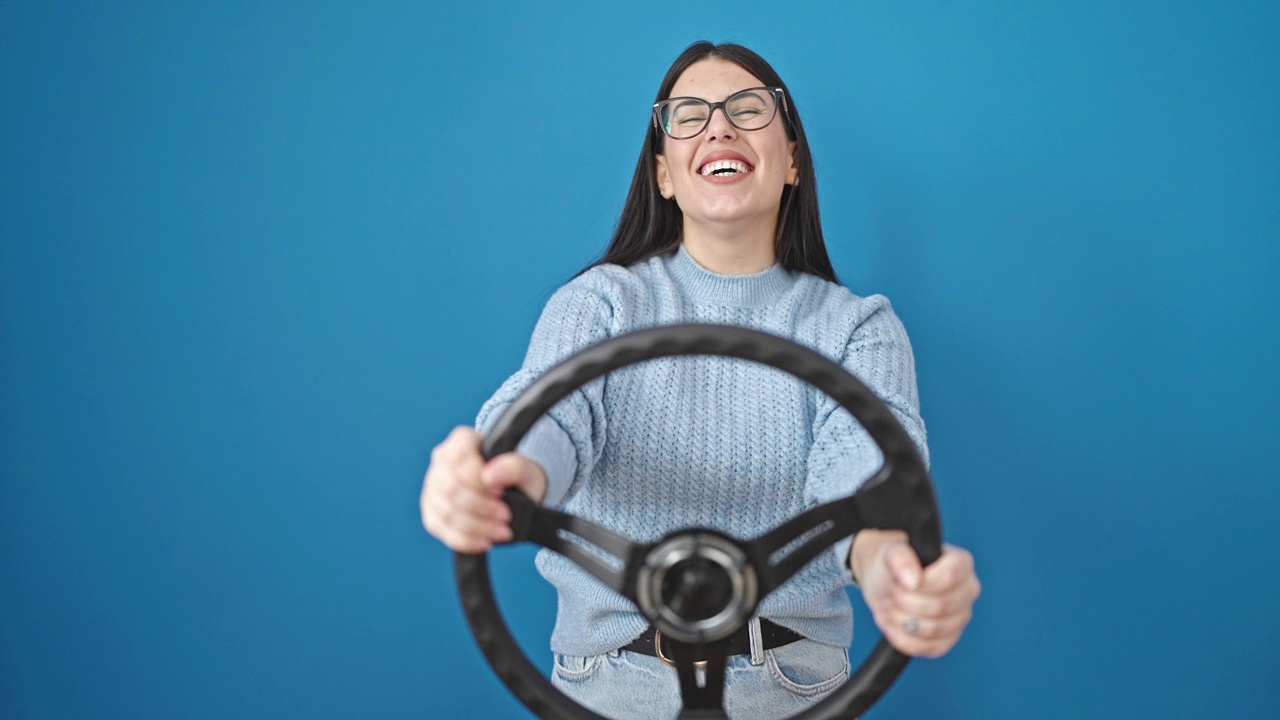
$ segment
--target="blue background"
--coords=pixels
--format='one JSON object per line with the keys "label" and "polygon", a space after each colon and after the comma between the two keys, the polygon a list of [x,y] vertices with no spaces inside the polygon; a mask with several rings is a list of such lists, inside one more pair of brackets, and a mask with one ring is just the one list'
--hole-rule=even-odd
{"label": "blue background", "polygon": [[[1278,511],[1280,310],[1280,15],[1270,2],[901,2],[689,4],[313,3],[7,3],[0,11],[0,710],[4,717],[528,717],[485,667],[461,620],[448,553],[421,531],[415,502],[429,451],[517,366],[536,316],[551,291],[601,252],[622,204],[658,82],[670,61],[693,39],[738,40],[762,52],[786,78],[812,137],[830,251],[843,281],[858,292],[888,294],[913,337],[947,538],[974,550],[985,589],[967,637],[945,660],[916,662],[871,718],[1273,717],[1280,702],[1280,584],[1273,552]],[[496,553],[503,604],[528,647],[545,647],[555,601],[520,549]],[[875,636],[862,613],[858,658]]]}

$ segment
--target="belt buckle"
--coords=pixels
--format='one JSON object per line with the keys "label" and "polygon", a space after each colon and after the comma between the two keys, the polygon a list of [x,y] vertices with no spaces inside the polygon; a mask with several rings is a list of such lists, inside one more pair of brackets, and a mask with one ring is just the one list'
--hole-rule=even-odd
{"label": "belt buckle", "polygon": [[[664,655],[661,645],[662,637],[660,630],[654,627],[654,641],[655,653],[659,660],[669,667],[676,667],[675,662]],[[694,669],[702,669],[707,667],[709,661],[703,660],[693,662]]]}

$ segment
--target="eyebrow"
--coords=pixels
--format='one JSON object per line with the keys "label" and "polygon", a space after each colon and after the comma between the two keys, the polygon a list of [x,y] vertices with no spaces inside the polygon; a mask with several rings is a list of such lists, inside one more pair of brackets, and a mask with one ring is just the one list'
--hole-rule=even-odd
{"label": "eyebrow", "polygon": [[[772,89],[765,87],[748,87],[733,92],[728,95],[720,102],[724,102],[733,97],[749,92],[757,97],[761,97],[770,93]],[[683,100],[684,102],[674,104],[673,107],[678,108],[693,101],[704,103],[709,105],[714,103],[708,100],[694,96],[677,96],[668,98],[667,101]]]}
{"label": "eyebrow", "polygon": [[700,98],[688,97],[684,97],[680,98],[672,98],[681,100],[681,102],[675,103],[671,106],[671,110],[677,110],[686,106],[691,105],[703,104],[704,105],[709,104],[708,102]]}

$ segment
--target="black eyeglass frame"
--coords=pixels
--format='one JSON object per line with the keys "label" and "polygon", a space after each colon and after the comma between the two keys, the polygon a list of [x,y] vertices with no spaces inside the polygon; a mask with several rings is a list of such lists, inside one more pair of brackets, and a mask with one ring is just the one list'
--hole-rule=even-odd
{"label": "black eyeglass frame", "polygon": [[[659,101],[653,104],[652,110],[653,124],[667,137],[674,140],[692,139],[703,133],[709,125],[714,112],[718,107],[732,126],[742,131],[753,131],[765,129],[776,119],[781,108],[784,121],[790,128],[789,113],[787,106],[785,90],[781,87],[770,87],[762,86],[743,89],[732,94],[722,101],[713,103],[701,98],[690,96],[678,96]],[[738,125],[727,110],[727,104],[742,94],[762,90],[767,91],[775,97],[774,111],[768,122],[756,128],[745,128]],[[662,107],[678,101],[695,101],[700,102],[709,107],[704,123],[698,131],[686,137],[675,137],[660,120],[660,111]]]}

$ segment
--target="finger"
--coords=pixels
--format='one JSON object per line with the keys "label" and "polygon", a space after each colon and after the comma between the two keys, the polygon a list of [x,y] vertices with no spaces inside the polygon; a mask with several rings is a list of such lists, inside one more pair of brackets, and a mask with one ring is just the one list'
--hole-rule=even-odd
{"label": "finger", "polygon": [[487,487],[494,488],[505,488],[517,486],[523,478],[525,470],[520,461],[520,456],[515,453],[505,453],[492,459],[483,466],[480,476]]}
{"label": "finger", "polygon": [[937,657],[949,651],[959,639],[970,618],[968,614],[936,619],[920,618],[908,615],[895,614],[884,618],[876,617],[877,624],[891,645],[905,654],[915,656]]}
{"label": "finger", "polygon": [[453,429],[447,437],[445,443],[454,444],[464,447],[471,447],[479,451],[484,436],[474,428],[466,426],[458,426]]}
{"label": "finger", "polygon": [[913,617],[927,619],[933,619],[947,616],[958,611],[963,607],[963,603],[957,598],[904,591],[891,597],[883,611],[898,618]]}
{"label": "finger", "polygon": [[885,639],[897,650],[905,655],[912,657],[938,657],[944,654],[953,646],[954,642],[935,640],[929,640],[899,632],[884,632]]}
{"label": "finger", "polygon": [[893,578],[899,585],[908,590],[914,590],[918,589],[922,580],[923,568],[913,549],[904,540],[895,540],[888,544],[885,550],[885,561]]}
{"label": "finger", "polygon": [[484,460],[481,450],[481,435],[470,428],[461,427],[456,429],[439,445],[432,452],[430,469],[446,469],[478,485],[480,481],[480,471],[484,464]]}
{"label": "finger", "polygon": [[912,649],[917,655],[929,657],[938,657],[950,651],[959,640],[970,618],[965,616],[948,618],[934,623],[929,628],[922,628],[920,635],[920,646]]}
{"label": "finger", "polygon": [[480,471],[484,462],[477,448],[471,447],[464,437],[459,443],[458,430],[447,439],[432,450],[430,464],[424,477],[424,482],[420,501],[424,506],[442,502],[449,503],[450,499],[468,487],[475,493],[485,492],[484,486],[480,479]]}
{"label": "finger", "polygon": [[895,649],[904,654],[910,656],[918,655],[925,649],[926,641],[907,631],[909,628],[905,627],[903,622],[904,618],[892,613],[873,612],[873,618],[877,626],[884,637]]}
{"label": "finger", "polygon": [[424,523],[431,534],[452,550],[465,553],[474,553],[485,552],[491,548],[493,541],[483,535],[477,535],[465,532],[454,524],[453,520],[444,516],[435,507],[428,507]]}
{"label": "finger", "polygon": [[501,500],[482,487],[477,479],[470,481],[462,474],[450,469],[433,466],[428,472],[420,500],[420,504],[425,523],[429,510],[434,509],[440,517],[450,517],[462,514],[510,523],[510,510]]}
{"label": "finger", "polygon": [[478,488],[464,482],[455,482],[451,483],[442,483],[439,490],[440,498],[437,503],[444,512],[464,514],[478,518],[485,518],[509,524],[512,516],[509,506],[497,495],[485,488]]}
{"label": "finger", "polygon": [[424,527],[449,547],[462,552],[479,552],[487,549],[492,542],[510,540],[510,510],[492,489],[486,487],[480,477],[484,462],[480,449],[481,435],[471,428],[459,427],[431,452],[431,463],[425,475],[420,505]]}
{"label": "finger", "polygon": [[914,592],[901,591],[888,597],[887,605],[894,611],[922,617],[941,618],[969,611],[980,593],[980,586],[975,577],[970,577],[966,581],[940,592],[928,592],[923,590]]}
{"label": "finger", "polygon": [[962,549],[946,545],[942,558],[922,571],[918,588],[914,591],[904,589],[910,577],[903,578],[904,563],[899,548],[886,549],[885,560],[893,576],[901,584],[877,598],[872,610],[877,625],[891,645],[907,655],[936,657],[946,653],[955,645],[972,617],[972,606],[980,591],[980,585],[974,572],[971,554]]}
{"label": "finger", "polygon": [[972,555],[963,548],[947,545],[939,559],[924,570],[919,590],[922,592],[938,594],[949,592],[971,582],[977,582]]}
{"label": "finger", "polygon": [[[424,508],[432,509],[445,525],[460,529],[464,522],[468,527],[478,524],[495,524],[509,527],[512,517],[510,508],[498,497],[469,479],[447,469],[442,469],[429,476]],[[488,536],[495,536],[489,531]]]}
{"label": "finger", "polygon": [[437,506],[430,506],[427,512],[427,525],[430,532],[451,548],[463,552],[479,552],[487,550],[496,542],[507,542],[513,537],[509,524],[487,517],[479,517],[459,512],[448,512]]}
{"label": "finger", "polygon": [[479,542],[501,542],[511,539],[511,531],[509,524],[486,516],[476,516],[465,513],[455,513],[444,517],[445,524],[459,534]]}
{"label": "finger", "polygon": [[502,489],[513,487],[520,489],[536,501],[540,501],[545,493],[545,475],[539,466],[527,457],[512,452],[503,454],[486,463],[481,472],[482,481],[489,487],[495,489]]}
{"label": "finger", "polygon": [[907,635],[926,640],[936,640],[959,634],[971,618],[971,613],[967,608],[947,615],[933,617],[917,615],[899,609],[883,615],[886,628],[898,630]]}

